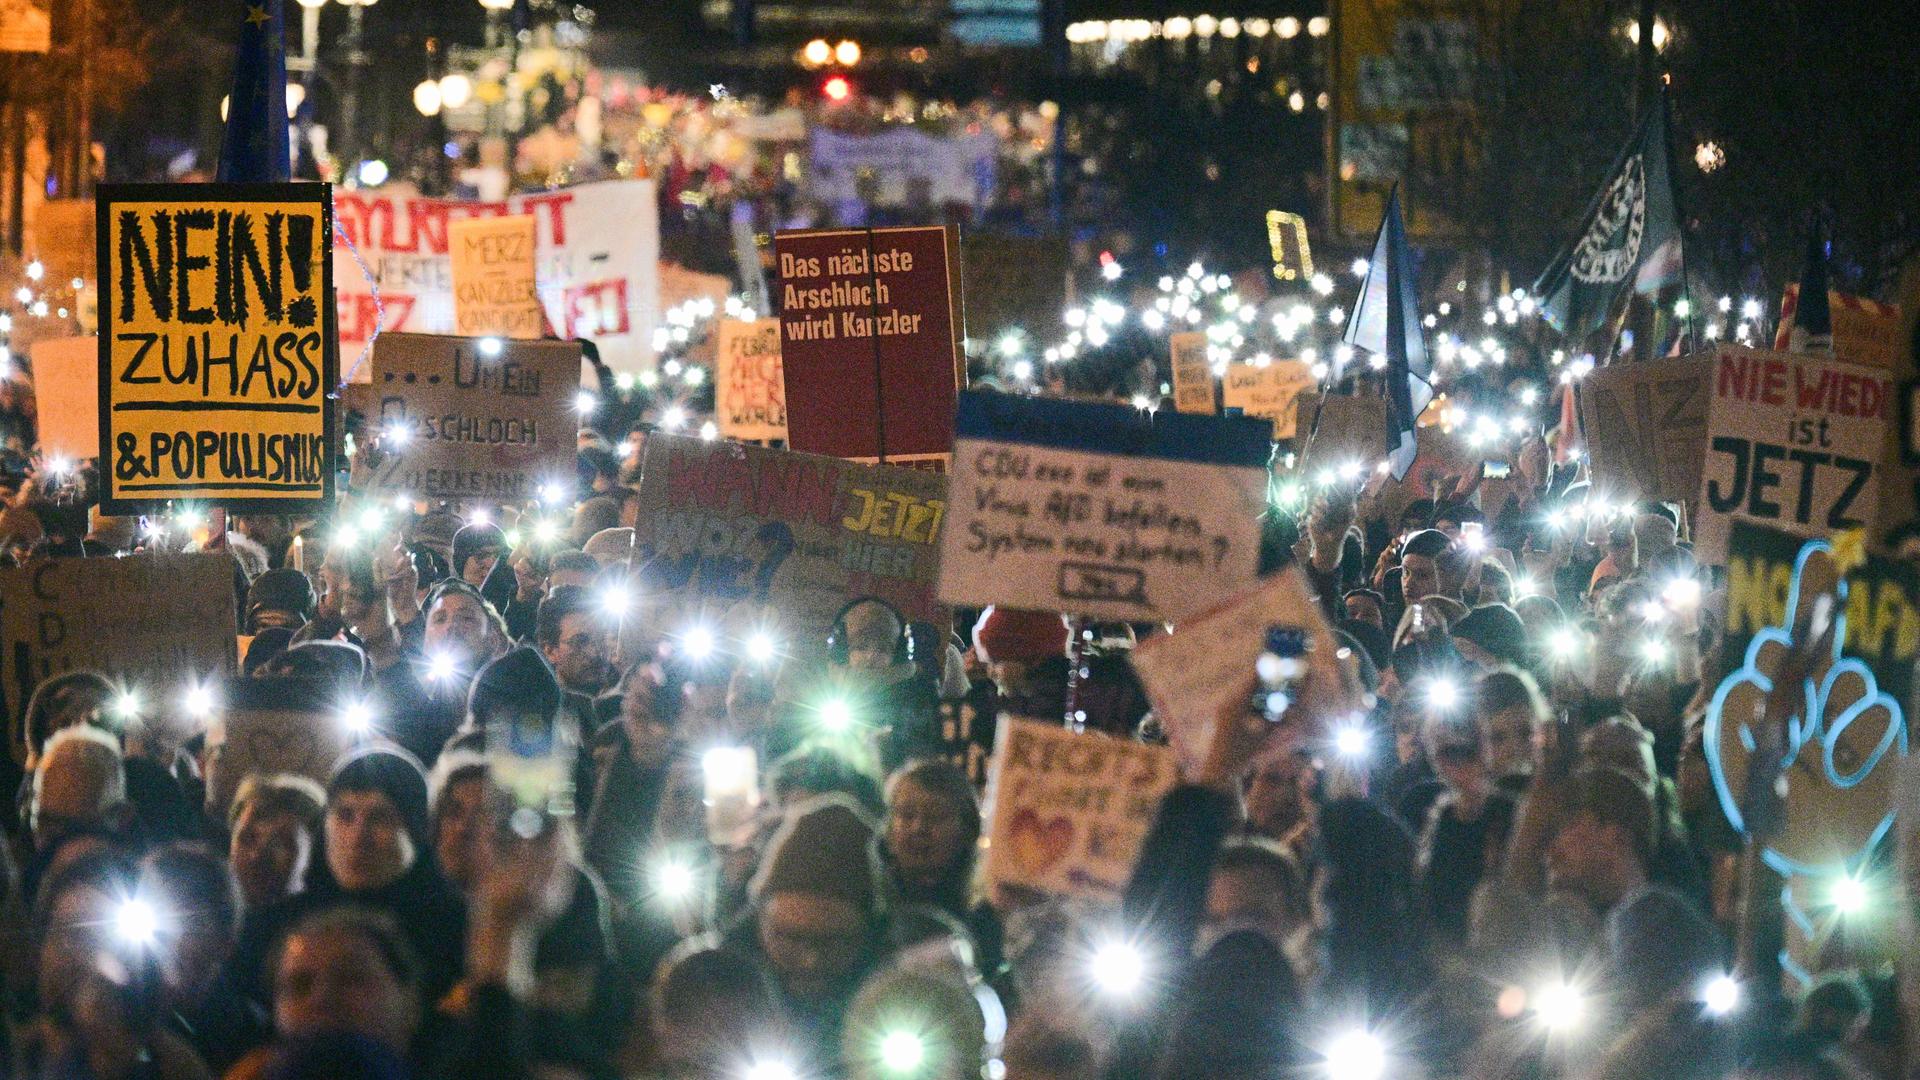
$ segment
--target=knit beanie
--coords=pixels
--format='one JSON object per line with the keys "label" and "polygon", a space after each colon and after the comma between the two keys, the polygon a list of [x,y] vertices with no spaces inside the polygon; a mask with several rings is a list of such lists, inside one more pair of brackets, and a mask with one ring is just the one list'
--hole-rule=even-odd
{"label": "knit beanie", "polygon": [[418,759],[398,746],[368,746],[347,756],[335,767],[327,787],[329,802],[340,792],[376,792],[386,795],[393,803],[415,845],[423,848],[430,844],[428,789],[424,770]]}
{"label": "knit beanie", "polygon": [[750,888],[756,900],[787,891],[849,901],[868,914],[877,908],[879,869],[873,850],[876,826],[849,798],[827,794],[796,804],[788,813],[769,842]]}
{"label": "knit beanie", "polygon": [[973,629],[973,639],[976,650],[985,662],[1034,662],[1065,655],[1067,631],[1058,613],[1027,611],[988,606]]}
{"label": "knit beanie", "polygon": [[301,571],[289,568],[267,570],[254,580],[247,594],[247,614],[249,618],[261,611],[286,611],[298,615],[303,622],[312,617],[315,603],[315,593],[310,579]]}
{"label": "knit beanie", "polygon": [[1505,605],[1491,604],[1474,609],[1450,626],[1449,631],[1451,637],[1472,643],[1505,664],[1525,665],[1528,653],[1525,626],[1515,612]]}
{"label": "knit beanie", "polygon": [[473,723],[484,727],[489,718],[503,712],[521,715],[551,716],[559,712],[563,698],[556,676],[540,652],[533,647],[522,645],[490,661],[478,671],[469,693],[468,714]]}

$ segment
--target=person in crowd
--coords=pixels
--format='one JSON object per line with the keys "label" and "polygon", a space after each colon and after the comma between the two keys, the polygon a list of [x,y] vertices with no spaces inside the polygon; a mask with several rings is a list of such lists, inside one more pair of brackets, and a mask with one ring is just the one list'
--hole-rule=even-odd
{"label": "person in crowd", "polygon": [[1503,604],[1493,603],[1473,609],[1449,625],[1448,630],[1453,648],[1468,662],[1483,672],[1504,665],[1517,667],[1527,665],[1531,660],[1524,624],[1513,610]]}
{"label": "person in crowd", "polygon": [[397,740],[430,765],[450,737],[461,727],[466,718],[469,695],[477,672],[510,647],[505,622],[477,590],[462,581],[450,579],[429,590],[425,606],[425,627],[420,658],[413,663],[415,681],[423,690],[409,714],[395,719],[391,726],[397,733]]}
{"label": "person in crowd", "polygon": [[66,835],[86,829],[114,829],[126,826],[130,817],[123,757],[118,743],[106,733],[85,724],[57,730],[46,742],[34,776],[28,823],[35,849],[48,852]]}
{"label": "person in crowd", "polygon": [[142,860],[134,896],[154,908],[161,1003],[173,1031],[189,1044],[211,1069],[222,1074],[265,1036],[264,1021],[226,980],[226,964],[236,945],[242,911],[238,884],[227,862],[205,846],[177,841],[149,852]]}
{"label": "person in crowd", "polygon": [[450,569],[453,575],[480,592],[497,610],[505,611],[516,590],[515,576],[508,557],[511,549],[503,528],[489,521],[473,521],[459,529],[453,536]]}
{"label": "person in crowd", "polygon": [[268,960],[274,1043],[240,1064],[233,1076],[271,1077],[275,1063],[300,1057],[309,1040],[363,1039],[384,1051],[370,1059],[398,1063],[417,1059],[425,1053],[419,1044],[428,1009],[419,961],[409,940],[390,914],[352,905],[313,910],[292,923]]}
{"label": "person in crowd", "polygon": [[1484,711],[1478,705],[1460,712],[1428,716],[1424,733],[1427,755],[1445,788],[1429,811],[1419,841],[1418,863],[1424,905],[1436,939],[1455,946],[1465,941],[1474,891],[1484,877],[1498,876],[1512,825],[1514,809],[1513,799],[1496,786],[1489,754],[1490,735]]}
{"label": "person in crowd", "polygon": [[1057,613],[1031,612],[991,606],[984,610],[974,627],[972,637],[975,656],[984,664],[997,696],[991,712],[1027,716],[1064,715],[1069,667],[1066,654],[1066,628]]}
{"label": "person in crowd", "polygon": [[883,871],[872,850],[876,829],[864,811],[844,797],[828,795],[791,806],[767,847],[751,886],[752,908],[728,943],[762,960],[775,978],[785,1012],[796,1028],[796,1051],[807,1060],[830,1065],[837,1058],[845,1012],[861,982],[882,960],[887,914],[882,887]]}
{"label": "person in crowd", "polygon": [[536,627],[536,640],[541,652],[559,680],[560,686],[569,693],[594,698],[611,685],[615,674],[609,659],[612,635],[596,599],[585,588],[567,587],[554,590],[540,604]]}
{"label": "person in crowd", "polygon": [[[614,980],[612,937],[605,888],[591,870],[569,859],[573,879],[568,906],[538,936],[532,970],[539,988],[529,1007],[535,1056],[549,1066],[577,1068],[590,1074],[603,1071],[619,1046],[621,996]],[[443,755],[432,779],[434,852],[446,877],[463,894],[471,911],[478,905],[493,831],[502,826],[486,758],[458,749]],[[572,823],[562,820],[553,826],[572,832]]]}
{"label": "person in crowd", "polygon": [[31,800],[33,779],[49,739],[58,731],[78,725],[106,728],[114,693],[110,681],[95,672],[82,670],[60,674],[45,680],[37,687],[28,702],[21,728],[25,744],[22,776],[16,800],[19,821],[25,823]]}
{"label": "person in crowd", "polygon": [[312,581],[297,569],[282,568],[267,571],[254,579],[248,591],[243,631],[252,635],[271,628],[282,628],[296,632],[314,617],[316,602]]}
{"label": "person in crowd", "polygon": [[1310,755],[1304,747],[1276,747],[1261,755],[1241,782],[1245,830],[1248,834],[1266,838],[1299,856],[1311,851],[1315,807],[1313,793],[1318,780]]}
{"label": "person in crowd", "polygon": [[680,761],[683,750],[674,737],[679,717],[679,702],[658,664],[637,664],[625,674],[619,686],[620,714],[594,734],[590,747],[593,775],[591,808],[582,833],[587,863],[601,873],[620,904],[629,907],[645,895],[645,866],[638,854],[651,848],[657,816],[669,782],[669,773]]}
{"label": "person in crowd", "polygon": [[318,784],[308,778],[284,774],[251,774],[241,780],[229,809],[230,861],[240,891],[243,911],[261,911],[305,889],[323,831],[325,794]]}
{"label": "person in crowd", "polygon": [[[883,769],[896,767],[909,758],[939,751],[938,706],[934,680],[923,676],[908,623],[896,608],[876,598],[861,598],[846,605],[834,619],[827,640],[827,674],[819,694],[822,702],[834,702],[833,708],[847,710],[853,724],[879,732],[877,747]],[[798,725],[840,727],[837,716],[817,715],[798,718]],[[824,704],[816,703],[813,712],[818,713]]]}
{"label": "person in crowd", "polygon": [[651,1059],[658,1074],[675,1079],[723,1075],[728,1069],[794,1065],[790,1059],[792,1043],[777,986],[764,965],[740,950],[719,947],[710,937],[690,937],[661,962],[651,988],[650,1027]]}
{"label": "person in crowd", "polygon": [[910,762],[891,775],[886,786],[886,816],[880,852],[898,903],[928,905],[959,921],[971,936],[979,969],[990,976],[999,968],[1001,929],[990,907],[975,902],[971,893],[982,820],[974,788],[963,770],[945,761],[924,759]]}
{"label": "person in crowd", "polygon": [[1648,883],[1655,842],[1656,810],[1644,787],[1632,776],[1613,767],[1591,767],[1573,775],[1566,812],[1547,850],[1548,885],[1553,891],[1582,902],[1598,921],[1635,890]]}
{"label": "person in crowd", "polygon": [[1427,529],[1410,536],[1401,547],[1400,564],[1400,592],[1406,605],[1435,595],[1447,595],[1442,586],[1441,561],[1453,543],[1446,533],[1437,529]]}
{"label": "person in crowd", "polygon": [[437,1001],[452,985],[461,970],[466,922],[465,903],[436,867],[429,828],[429,805],[426,778],[416,758],[397,748],[375,744],[350,754],[336,766],[328,785],[324,827],[325,875],[317,875],[304,891],[257,912],[249,911],[230,968],[241,991],[259,997],[258,977],[275,944],[298,919],[321,909],[352,905],[385,913],[397,923],[419,962],[420,985],[428,1001]]}
{"label": "person in crowd", "polygon": [[85,1076],[89,1080],[201,1080],[213,1074],[166,1020],[156,956],[158,925],[151,906],[128,907],[136,896],[136,869],[120,850],[100,849],[83,853],[58,868],[40,887],[28,928],[36,950],[25,1023],[15,1038],[14,1076],[48,1080]]}

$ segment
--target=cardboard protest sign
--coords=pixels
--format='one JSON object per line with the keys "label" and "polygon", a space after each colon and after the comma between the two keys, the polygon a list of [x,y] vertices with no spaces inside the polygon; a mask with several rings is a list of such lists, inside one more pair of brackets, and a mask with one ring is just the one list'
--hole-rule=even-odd
{"label": "cardboard protest sign", "polygon": [[649,606],[685,610],[770,607],[805,624],[797,629],[823,631],[848,599],[872,596],[886,601],[912,620],[931,620],[937,613],[934,590],[938,546],[948,508],[944,476],[908,468],[864,466],[836,458],[657,434],[647,439],[644,453],[634,566]]}
{"label": "cardboard protest sign", "polygon": [[1688,501],[1696,496],[1706,453],[1713,356],[1707,355],[1642,363],[1615,363],[1591,372],[1579,386],[1580,417],[1595,476],[1626,486],[1625,492],[1663,501]]}
{"label": "cardboard protest sign", "polygon": [[1007,717],[999,727],[988,787],[989,844],[986,871],[990,884],[1019,886],[1052,894],[1108,902],[1118,900],[1162,799],[1178,780],[1172,750],[1095,733],[1075,733],[1056,723]]}
{"label": "cardboard protest sign", "polygon": [[779,320],[770,318],[751,321],[724,319],[719,325],[715,390],[718,427],[724,437],[754,441],[787,439],[787,421]]}
{"label": "cardboard protest sign", "polygon": [[[1343,686],[1337,656],[1339,647],[1306,580],[1297,567],[1290,567],[1224,604],[1179,623],[1170,633],[1158,633],[1140,642],[1130,657],[1178,760],[1185,769],[1197,766],[1212,742],[1217,717],[1233,705],[1245,681],[1265,647],[1267,629],[1278,626],[1307,631],[1309,676],[1319,688]],[[1329,722],[1363,708],[1362,702],[1323,697],[1316,712]]]}
{"label": "cardboard protest sign", "polygon": [[98,341],[92,336],[40,340],[32,346],[31,352],[38,427],[38,444],[43,455],[64,456],[77,460],[93,457],[100,451]]}
{"label": "cardboard protest sign", "polygon": [[581,346],[576,342],[494,340],[411,334],[383,334],[375,344],[373,361],[376,419],[386,453],[373,477],[376,490],[432,499],[480,499],[490,502],[517,503],[534,499],[547,482],[573,487],[579,423],[574,406],[579,384]]}
{"label": "cardboard protest sign", "polygon": [[[1905,336],[1901,307],[1829,290],[1828,294],[1831,332],[1831,353],[1834,360],[1898,372],[1904,370],[1911,353],[1911,345]],[[1788,351],[1794,321],[1799,303],[1800,283],[1794,282],[1785,287],[1773,348],[1777,351]]]}
{"label": "cardboard protest sign", "polygon": [[1386,402],[1384,398],[1369,396],[1332,395],[1316,397],[1313,408],[1303,403],[1297,411],[1304,430],[1297,430],[1297,435],[1312,434],[1304,453],[1304,464],[1334,467],[1354,462],[1368,469],[1386,457]]}
{"label": "cardboard protest sign", "polygon": [[230,679],[218,697],[218,713],[208,724],[205,807],[223,821],[240,783],[249,773],[302,775],[324,786],[340,758],[353,747],[353,735],[341,719],[342,705],[335,686],[321,680],[245,677]]}
{"label": "cardboard protest sign", "polygon": [[959,399],[950,519],[940,559],[940,599],[960,606],[994,604],[1123,619],[1178,618],[1232,595],[1252,582],[1258,569],[1259,515],[1265,503],[1270,424],[1260,420],[1148,412],[1120,406],[969,392]]}
{"label": "cardboard protest sign", "polygon": [[1727,346],[1715,354],[1709,413],[1709,441],[1695,506],[1695,552],[1704,563],[1722,563],[1727,557],[1730,524],[1737,519],[1769,524],[1799,536],[1820,536],[1871,523],[1877,512],[1880,449],[1894,398],[1893,381],[1882,372],[1817,358]]}
{"label": "cardboard protest sign", "polygon": [[1743,827],[1740,812],[1749,743],[1742,736],[1792,644],[1809,630],[1819,598],[1826,596],[1838,628],[1833,655],[1822,660],[1811,674],[1810,719],[1794,733],[1795,766],[1788,768],[1787,822],[1768,853],[1775,866],[1787,872],[1816,872],[1847,866],[1883,834],[1891,821],[1894,795],[1908,744],[1904,715],[1920,645],[1920,579],[1900,560],[1874,558],[1843,572],[1829,540],[1810,540],[1748,522],[1733,522],[1729,534],[1726,656],[1735,666],[1719,686],[1709,706],[1703,749],[1717,793],[1735,828]]}
{"label": "cardboard protest sign", "polygon": [[100,185],[98,255],[104,295],[99,314],[99,447],[104,506],[110,513],[129,513],[165,500],[194,499],[237,509],[284,513],[315,509],[332,500],[332,392],[337,382],[332,271],[330,186],[324,184],[256,184]]}
{"label": "cardboard protest sign", "polygon": [[1204,332],[1180,332],[1169,336],[1172,382],[1177,412],[1212,415],[1217,412],[1212,368],[1207,355],[1207,338]]}
{"label": "cardboard protest sign", "polygon": [[1274,440],[1292,438],[1296,432],[1296,408],[1301,394],[1313,388],[1315,384],[1309,365],[1299,360],[1281,360],[1262,366],[1247,364],[1229,364],[1222,382],[1225,407],[1241,409],[1245,415],[1272,420]]}
{"label": "cardboard protest sign", "polygon": [[519,339],[539,338],[543,330],[542,311],[536,285],[536,219],[530,213],[504,217],[457,220],[449,223],[450,268],[455,310],[455,334],[466,336],[494,335]]}
{"label": "cardboard protest sign", "polygon": [[[334,202],[341,227],[337,247],[340,347],[352,358],[360,355],[378,323],[384,331],[449,334],[456,329],[450,250],[452,222],[523,214],[535,217],[539,295],[548,323],[559,338],[592,337],[610,369],[638,373],[653,362],[652,338],[660,310],[658,211],[655,184],[649,180],[616,180],[514,196],[502,201],[425,199],[403,185],[339,192]],[[355,378],[369,377],[364,365]]]}
{"label": "cardboard protest sign", "polygon": [[[6,713],[17,723],[34,688],[47,677],[78,668],[99,671],[155,695],[178,692],[184,680],[225,675],[235,667],[236,613],[233,558],[228,554],[139,555],[116,559],[62,558],[0,571],[0,638],[4,639],[4,663],[0,665],[0,690],[4,690]],[[11,742],[17,758],[22,752],[17,729]]]}
{"label": "cardboard protest sign", "polygon": [[954,399],[964,375],[961,306],[954,234],[943,226],[784,232],[774,238],[779,287],[783,372],[790,444],[796,450],[859,460],[897,463],[944,461],[952,449]]}

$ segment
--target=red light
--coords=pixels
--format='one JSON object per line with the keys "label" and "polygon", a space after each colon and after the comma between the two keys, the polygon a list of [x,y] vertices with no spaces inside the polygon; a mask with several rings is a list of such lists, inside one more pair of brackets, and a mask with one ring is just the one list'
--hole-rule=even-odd
{"label": "red light", "polygon": [[827,79],[822,87],[823,94],[831,101],[838,102],[846,100],[852,94],[852,86],[849,80],[842,76],[835,75]]}

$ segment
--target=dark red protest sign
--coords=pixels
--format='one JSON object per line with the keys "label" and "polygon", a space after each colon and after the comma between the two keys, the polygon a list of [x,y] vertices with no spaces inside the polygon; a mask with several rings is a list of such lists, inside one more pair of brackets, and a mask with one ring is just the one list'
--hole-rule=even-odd
{"label": "dark red protest sign", "polygon": [[961,307],[954,235],[942,226],[788,232],[775,235],[774,248],[780,279],[782,354],[791,449],[859,460],[903,464],[944,459],[951,453],[956,396],[963,377]]}

